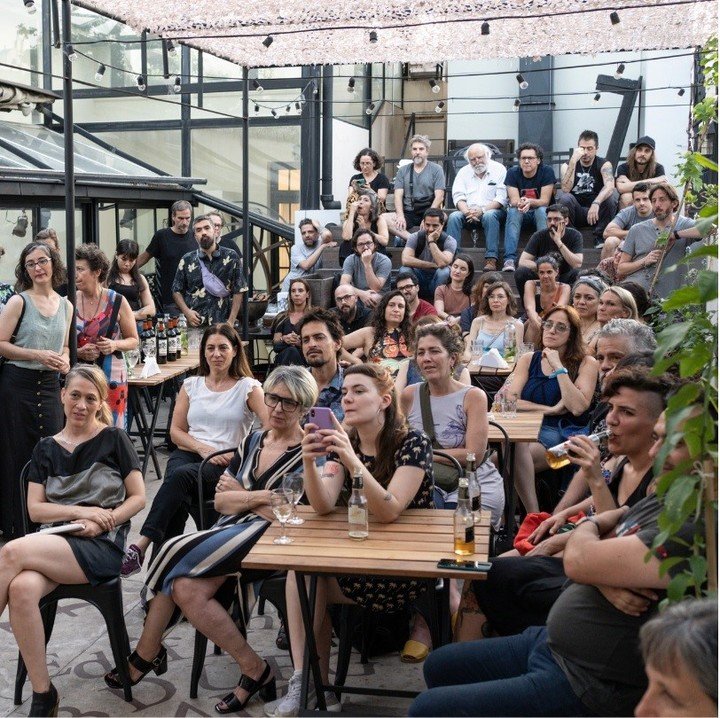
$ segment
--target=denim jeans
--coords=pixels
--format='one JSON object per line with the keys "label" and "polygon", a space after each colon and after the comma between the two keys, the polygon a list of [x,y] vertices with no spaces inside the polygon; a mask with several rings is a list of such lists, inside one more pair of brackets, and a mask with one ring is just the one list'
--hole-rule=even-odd
{"label": "denim jeans", "polygon": [[415,699],[409,709],[409,716],[583,716],[591,714],[574,692],[564,673],[549,651],[546,628],[534,626],[518,635],[447,645],[431,652],[424,665],[424,675],[428,688]]}
{"label": "denim jeans", "polygon": [[[493,209],[483,213],[480,221],[486,240],[486,251],[485,258],[498,258],[500,231],[501,225],[504,219],[505,213],[505,209]],[[461,234],[463,227],[468,223],[465,217],[461,211],[455,211],[450,216],[447,226],[447,233],[456,239],[459,247],[461,240]]]}
{"label": "denim jeans", "polygon": [[[590,207],[581,206],[575,196],[570,193],[561,192],[556,199],[557,204],[567,207],[569,214],[569,220],[570,226],[578,229],[591,226],[587,221],[587,215]],[[599,205],[598,221],[592,227],[594,237],[597,242],[602,242],[604,230],[617,213],[617,199],[614,193]]]}
{"label": "denim jeans", "polygon": [[432,303],[434,299],[434,292],[437,287],[446,283],[450,276],[450,266],[431,270],[413,268],[413,271],[418,280],[419,286],[419,293],[421,297]]}
{"label": "denim jeans", "polygon": [[521,229],[526,226],[532,227],[536,231],[547,228],[546,208],[542,206],[524,213],[513,207],[508,208],[507,215],[504,238],[504,257],[505,261],[511,259],[515,261],[517,257],[517,250]]}

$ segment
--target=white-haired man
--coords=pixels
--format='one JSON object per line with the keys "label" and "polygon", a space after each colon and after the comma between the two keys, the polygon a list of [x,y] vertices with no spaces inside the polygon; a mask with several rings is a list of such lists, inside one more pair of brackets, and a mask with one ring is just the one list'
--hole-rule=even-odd
{"label": "white-haired man", "polygon": [[504,220],[507,195],[505,180],[507,170],[502,164],[491,159],[491,150],[485,145],[475,142],[466,152],[467,165],[459,170],[454,182],[452,190],[453,200],[457,209],[450,216],[447,227],[447,233],[456,239],[459,247],[463,227],[468,223],[481,224],[486,240],[485,271],[495,271],[497,266],[501,224]]}

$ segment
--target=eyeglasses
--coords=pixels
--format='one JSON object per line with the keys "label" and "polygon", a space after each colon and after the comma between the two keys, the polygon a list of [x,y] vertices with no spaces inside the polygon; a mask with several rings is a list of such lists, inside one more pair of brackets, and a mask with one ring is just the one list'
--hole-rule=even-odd
{"label": "eyeglasses", "polygon": [[553,330],[559,333],[563,333],[570,330],[568,325],[561,322],[555,322],[547,320],[542,323],[542,328],[545,330]]}
{"label": "eyeglasses", "polygon": [[374,242],[370,241],[366,242],[358,242],[356,246],[357,246],[358,249],[366,248],[374,246]]}
{"label": "eyeglasses", "polygon": [[416,285],[412,284],[408,284],[401,286],[397,286],[397,290],[401,292],[403,292],[410,291],[414,289]]}
{"label": "eyeglasses", "polygon": [[222,228],[223,224],[221,223],[213,223],[213,226],[216,228]]}
{"label": "eyeglasses", "polygon": [[537,158],[535,157],[520,157],[520,161],[523,162],[529,162],[537,160]]}
{"label": "eyeglasses", "polygon": [[38,260],[26,262],[24,266],[27,271],[31,271],[37,266],[43,268],[51,262],[51,258],[42,258]]}
{"label": "eyeglasses", "polygon": [[300,406],[300,402],[271,393],[265,393],[264,400],[265,405],[271,408],[275,408],[280,402],[282,411],[289,413],[295,410]]}

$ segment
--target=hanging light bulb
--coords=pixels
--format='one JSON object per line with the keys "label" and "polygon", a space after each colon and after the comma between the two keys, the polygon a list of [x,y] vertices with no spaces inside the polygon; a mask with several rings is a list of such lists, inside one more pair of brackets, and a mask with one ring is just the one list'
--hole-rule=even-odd
{"label": "hanging light bulb", "polygon": [[172,40],[168,39],[166,43],[167,52],[170,54],[175,55],[177,54],[177,50],[176,46]]}
{"label": "hanging light bulb", "polygon": [[23,0],[24,5],[29,15],[30,14],[34,14],[37,10],[35,3],[35,0]]}
{"label": "hanging light bulb", "polygon": [[519,99],[516,99],[514,102],[513,107],[513,111],[518,112],[521,105],[521,103]]}
{"label": "hanging light bulb", "polygon": [[367,115],[371,115],[373,112],[376,106],[374,103],[370,103],[366,109],[365,112]]}
{"label": "hanging light bulb", "polygon": [[429,83],[431,90],[434,94],[438,94],[441,90],[440,86],[435,79],[430,79]]}
{"label": "hanging light bulb", "polygon": [[528,87],[528,83],[525,79],[523,75],[519,73],[519,74],[516,75],[516,79],[521,89],[527,89]]}
{"label": "hanging light bulb", "polygon": [[373,44],[377,43],[378,41],[378,34],[375,30],[371,30],[369,34],[369,42]]}
{"label": "hanging light bulb", "polygon": [[260,107],[257,103],[256,105],[255,103],[254,108],[255,113],[259,113],[260,109]]}
{"label": "hanging light bulb", "polygon": [[23,102],[20,106],[21,111],[24,116],[29,116],[32,112],[32,108],[33,110],[32,104],[28,102]]}
{"label": "hanging light bulb", "polygon": [[295,108],[299,113],[301,110],[301,103],[298,101],[296,101],[295,104]]}
{"label": "hanging light bulb", "polygon": [[271,111],[271,115],[276,119],[278,118],[278,114],[275,109],[272,109]]}
{"label": "hanging light bulb", "polygon": [[593,100],[595,103],[599,103],[601,98],[601,94],[600,93],[596,93],[593,98]]}
{"label": "hanging light bulb", "polygon": [[481,28],[481,35],[482,35],[486,36],[490,34],[490,27],[489,23],[486,21],[482,23]]}
{"label": "hanging light bulb", "polygon": [[274,40],[272,36],[268,35],[262,42],[263,47],[263,51],[267,51]]}
{"label": "hanging light bulb", "polygon": [[70,62],[75,62],[78,56],[73,47],[72,44],[66,44],[65,52]]}
{"label": "hanging light bulb", "polygon": [[625,69],[625,65],[624,63],[620,63],[617,67],[614,75],[615,79],[620,79],[620,78],[623,74]]}
{"label": "hanging light bulb", "polygon": [[176,76],[173,83],[172,88],[172,89],[175,94],[179,94],[180,93],[182,89],[182,85],[180,76]]}
{"label": "hanging light bulb", "polygon": [[612,25],[616,25],[620,23],[620,17],[617,11],[612,11],[610,14],[610,20]]}
{"label": "hanging light bulb", "polygon": [[252,83],[252,90],[258,93],[262,93],[264,89],[257,80],[253,80]]}
{"label": "hanging light bulb", "polygon": [[142,92],[146,90],[146,84],[145,79],[143,75],[138,75],[136,79],[138,90]]}
{"label": "hanging light bulb", "polygon": [[104,64],[100,63],[96,71],[95,75],[95,79],[97,82],[101,82],[106,71],[106,67]]}
{"label": "hanging light bulb", "polygon": [[351,77],[348,82],[347,91],[349,93],[353,95],[355,94],[355,78]]}
{"label": "hanging light bulb", "polygon": [[285,109],[286,111],[286,113],[290,113],[291,109],[291,105],[288,104]]}
{"label": "hanging light bulb", "polygon": [[312,88],[312,92],[315,97],[319,94],[319,87],[316,81],[314,80],[313,79]]}
{"label": "hanging light bulb", "polygon": [[679,88],[677,94],[682,97],[685,93],[685,89],[683,88]]}
{"label": "hanging light bulb", "polygon": [[440,114],[443,110],[445,103],[444,101],[439,101],[441,102],[438,102],[434,109],[435,113]]}

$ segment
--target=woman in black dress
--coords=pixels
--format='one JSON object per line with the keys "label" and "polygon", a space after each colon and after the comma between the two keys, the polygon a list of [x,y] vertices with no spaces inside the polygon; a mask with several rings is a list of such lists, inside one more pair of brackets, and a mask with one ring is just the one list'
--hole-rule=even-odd
{"label": "woman in black dress", "polygon": [[312,302],[310,285],[304,279],[296,278],[290,283],[288,295],[288,310],[278,314],[273,323],[272,329],[273,335],[273,348],[276,354],[274,362],[274,366],[289,365],[305,365],[305,361],[301,350],[300,337],[296,331],[296,325],[300,320],[312,307]]}
{"label": "woman in black dress", "polygon": [[115,255],[108,274],[107,287],[124,296],[128,302],[134,314],[136,321],[141,322],[147,318],[155,315],[156,310],[147,279],[140,272],[137,265],[137,260],[139,253],[139,244],[132,240],[125,239],[118,242]]}
{"label": "woman in black dress", "polygon": [[[391,373],[383,367],[363,363],[349,368],[344,373],[342,406],[348,433],[333,416],[334,430],[320,429],[312,423],[306,425],[302,448],[306,497],[319,514],[331,513],[342,490],[350,491],[353,472],[360,467],[363,473],[364,489],[369,511],[381,522],[390,523],[400,517],[405,508],[433,508],[432,452],[430,441],[423,433],[409,428],[399,406]],[[355,603],[374,611],[393,613],[409,606],[424,589],[423,581],[393,577],[358,576],[318,577],[315,617],[324,619],[316,637],[323,683],[328,683],[331,625],[328,604]],[[286,586],[288,624],[294,669],[286,696],[274,705],[265,707],[266,715],[290,716],[298,714],[305,639],[295,575],[289,571]],[[326,698],[330,711],[338,705],[333,693],[327,693]],[[321,475],[315,459],[327,456]]]}
{"label": "woman in black dress", "polygon": [[108,387],[104,374],[98,366],[78,365],[68,373],[61,399],[66,420],[65,428],[54,436],[41,439],[33,451],[29,473],[27,508],[31,520],[44,526],[68,522],[80,526],[76,532],[53,535],[38,532],[10,542],[0,550],[0,614],[9,605],[11,626],[34,689],[30,716],[53,716],[57,714],[58,693],[50,681],[45,655],[45,634],[38,606],[40,599],[61,584],[98,584],[119,575],[131,517],[145,506],[145,489],[137,454],[125,432],[109,425],[112,419],[107,403]]}

